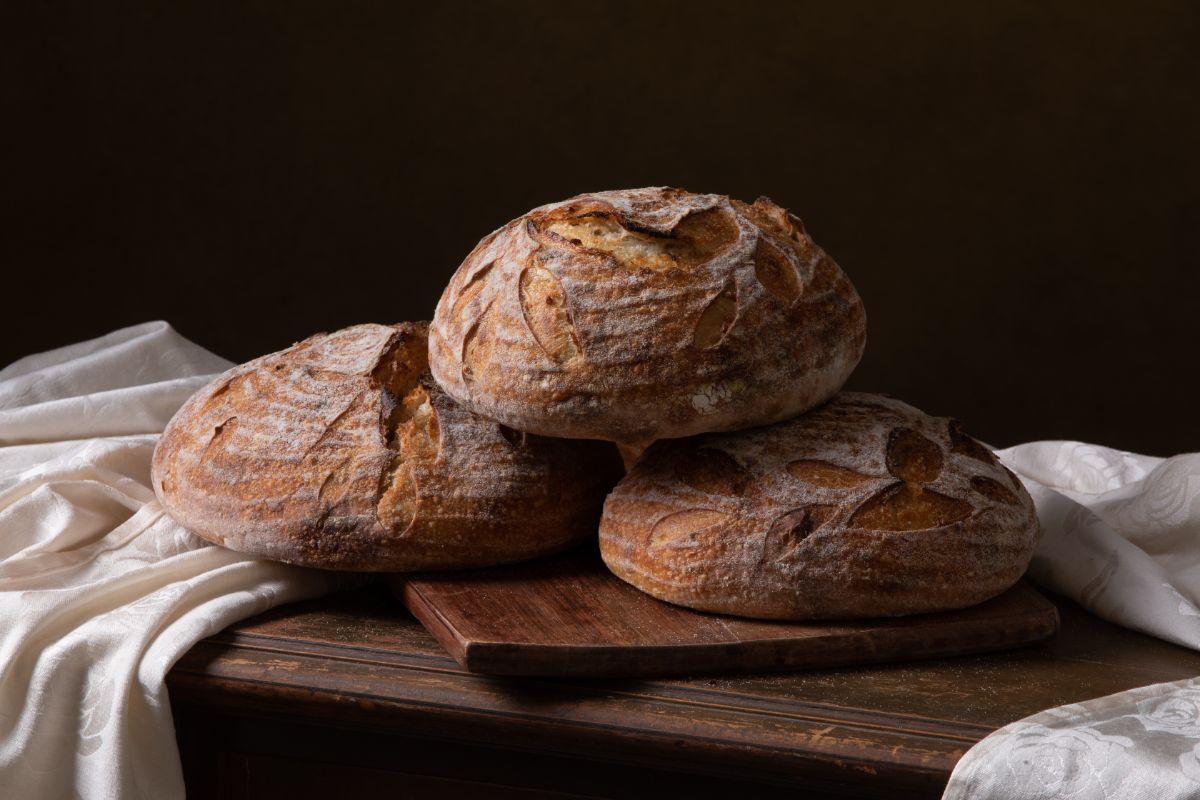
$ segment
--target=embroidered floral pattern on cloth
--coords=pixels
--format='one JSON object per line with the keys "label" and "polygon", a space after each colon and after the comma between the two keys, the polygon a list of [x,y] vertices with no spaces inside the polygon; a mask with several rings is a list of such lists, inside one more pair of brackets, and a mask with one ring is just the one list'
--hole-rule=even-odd
{"label": "embroidered floral pattern on cloth", "polygon": [[[1021,477],[1036,502],[1044,534],[1028,574],[1038,584],[1071,597],[1100,617],[1196,650],[1200,645],[1200,454],[1183,455],[1165,460],[1072,442],[1036,442],[997,452],[1001,459]],[[1001,728],[971,749],[957,765],[943,798],[947,800],[1033,800],[1043,798],[1142,798],[1159,800],[1200,797],[1200,678],[1141,687],[1086,702],[1050,709]]]}
{"label": "embroidered floral pattern on cloth", "polygon": [[[200,639],[268,607],[330,591],[335,583],[330,575],[239,555],[194,537],[163,514],[148,484],[153,443],[175,410],[208,379],[231,365],[156,322],[124,329],[95,340],[28,357],[0,371],[0,798],[180,798],[184,792],[164,679],[173,662]],[[1072,442],[1036,442],[998,452],[1026,484],[1037,505],[1044,533],[1029,574],[1037,583],[1074,598],[1100,617],[1200,650],[1200,454],[1158,459]],[[1000,729],[966,754],[951,777],[945,798],[1179,798],[1200,796],[1200,683],[1197,679],[1146,687],[1045,711]]]}

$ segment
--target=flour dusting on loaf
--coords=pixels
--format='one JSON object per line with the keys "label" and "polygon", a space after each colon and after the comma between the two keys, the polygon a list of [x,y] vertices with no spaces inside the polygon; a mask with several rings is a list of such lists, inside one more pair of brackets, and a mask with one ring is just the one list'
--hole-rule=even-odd
{"label": "flour dusting on loaf", "polygon": [[765,424],[791,417],[828,399],[840,388],[861,357],[865,341],[865,315],[861,301],[843,270],[809,238],[799,219],[762,197],[751,205],[717,194],[696,194],[668,187],[585,194],[531,211],[483,239],[461,265],[440,300],[431,331],[431,372],[449,394],[475,411],[519,429],[554,436],[634,442]]}
{"label": "flour dusting on loaf", "polygon": [[1023,486],[982,444],[964,434],[954,420],[931,417],[887,396],[845,392],[808,414],[772,426],[654,443],[607,499],[600,529],[602,557],[615,574],[657,598],[702,610],[755,617],[789,619],[891,616],[970,606],[999,594],[1017,581],[1027,568],[1040,529],[1032,501]]}
{"label": "flour dusting on loaf", "polygon": [[428,375],[426,323],[396,325],[360,325],[312,338],[228,371],[192,397],[171,421],[154,452],[153,485],[166,510],[192,532],[230,548],[288,562],[334,569],[403,570],[478,566],[513,561],[559,550],[593,535],[603,496],[620,475],[620,458],[611,444],[554,440],[519,433],[465,410],[446,395]]}

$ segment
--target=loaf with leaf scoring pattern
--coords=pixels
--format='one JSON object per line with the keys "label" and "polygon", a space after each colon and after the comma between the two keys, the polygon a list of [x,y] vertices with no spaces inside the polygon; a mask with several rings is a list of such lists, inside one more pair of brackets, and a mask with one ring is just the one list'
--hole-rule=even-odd
{"label": "loaf with leaf scoring pattern", "polygon": [[603,497],[621,475],[621,460],[611,443],[553,440],[518,432],[463,409],[438,388],[427,371],[427,324],[367,325],[320,335],[228,371],[191,398],[171,421],[153,453],[153,487],[167,511],[193,533],[236,550],[307,566],[370,571],[471,567],[514,561],[553,552],[594,535]]}
{"label": "loaf with leaf scoring pattern", "polygon": [[635,442],[766,424],[791,417],[825,401],[840,388],[861,357],[865,341],[865,312],[845,272],[809,238],[799,219],[762,197],[751,205],[716,194],[695,194],[671,187],[590,193],[534,209],[484,238],[462,264],[440,299],[431,331],[431,370],[439,385],[468,408],[518,429],[553,436]]}
{"label": "loaf with leaf scoring pattern", "polygon": [[659,599],[701,610],[754,617],[786,619],[892,616],[971,606],[1001,593],[1017,581],[1027,568],[1040,530],[1033,504],[1022,484],[983,445],[963,433],[955,420],[930,417],[899,401],[880,395],[841,393],[821,408],[786,422],[755,429],[658,442],[651,446],[607,499],[600,529],[601,555],[614,574]]}

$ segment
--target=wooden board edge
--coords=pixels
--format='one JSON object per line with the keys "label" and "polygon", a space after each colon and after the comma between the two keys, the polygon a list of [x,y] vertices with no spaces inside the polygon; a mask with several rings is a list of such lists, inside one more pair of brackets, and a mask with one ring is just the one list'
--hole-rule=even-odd
{"label": "wooden board edge", "polygon": [[[793,639],[761,639],[689,645],[639,646],[637,668],[628,667],[628,647],[605,645],[579,645],[571,647],[497,642],[471,642],[458,662],[472,673],[501,676],[592,678],[660,678],[800,671],[873,664],[897,663],[982,654],[1030,646],[1054,637],[1060,628],[1057,608],[1039,594],[1044,606],[1039,614],[1013,614],[995,619],[996,625],[1011,625],[992,639],[965,647],[953,641],[955,630],[969,628],[975,621],[963,620],[936,627],[940,635],[933,643],[914,652],[909,641],[886,642],[882,647],[867,638],[876,632],[838,636],[834,650],[824,654],[799,654]],[[727,661],[724,665],[707,667],[693,665],[708,659]],[[752,662],[738,667],[738,659]],[[806,644],[819,644],[815,639]]]}
{"label": "wooden board edge", "polygon": [[468,656],[472,646],[461,637],[455,628],[420,592],[416,585],[401,575],[393,575],[388,578],[394,595],[398,595],[405,606],[422,625],[460,666],[468,668]]}
{"label": "wooden board edge", "polygon": [[[1033,645],[1056,635],[1061,621],[1056,606],[1026,580],[1014,586],[1025,602],[1039,607],[1033,612],[1026,609],[992,618],[994,625],[1016,624],[995,638],[965,647],[953,642],[954,631],[970,628],[977,620],[967,619],[929,624],[940,635],[930,644],[914,652],[910,642],[888,642],[887,629],[883,632],[884,647],[878,647],[879,629],[836,637],[831,653],[797,655],[794,639],[754,639],[686,645],[638,646],[638,666],[629,667],[630,648],[622,645],[553,645],[467,640],[422,594],[417,584],[401,573],[388,578],[396,595],[463,670],[478,675],[581,678],[662,678],[813,670],[860,665],[894,663],[981,654]],[[709,659],[726,662],[718,666],[696,667],[695,662]],[[809,640],[809,648],[823,644],[818,640]]]}

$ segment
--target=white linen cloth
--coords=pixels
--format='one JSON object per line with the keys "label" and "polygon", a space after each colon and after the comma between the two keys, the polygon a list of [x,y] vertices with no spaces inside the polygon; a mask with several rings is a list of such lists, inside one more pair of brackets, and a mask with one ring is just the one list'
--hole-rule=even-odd
{"label": "white linen cloth", "polygon": [[[1160,459],[1074,442],[1033,442],[996,453],[1022,479],[1036,503],[1044,532],[1028,574],[1036,583],[1074,599],[1100,617],[1193,649],[1200,649],[1200,453]],[[1047,710],[1001,728],[973,747],[955,767],[943,800],[1038,800],[1042,798],[1084,798],[1165,800],[1200,797],[1200,677],[1142,687],[1081,703]]]}
{"label": "white linen cloth", "polygon": [[238,554],[192,536],[164,514],[150,486],[150,461],[154,444],[174,411],[197,389],[232,364],[183,339],[163,322],[123,329],[101,338],[25,358],[0,371],[0,798],[183,798],[184,788],[164,678],[171,665],[197,641],[234,622],[275,605],[320,594],[332,588],[333,576]]}
{"label": "white linen cloth", "polygon": [[[179,405],[229,363],[188,342],[160,321],[23,359],[0,371],[0,798],[178,798],[184,793],[164,679],[171,665],[195,642],[246,616],[335,589],[336,576],[243,556],[195,538],[164,515],[149,485],[150,458],[156,438]],[[1034,581],[1077,600],[1103,618],[1200,650],[1200,453],[1163,460],[1072,442],[1037,442],[997,452],[1027,485],[1037,505],[1044,532],[1029,574]],[[953,773],[945,798],[1025,800],[1036,798],[1200,798],[1200,678],[1145,687],[1040,713],[996,731],[967,753]]]}

